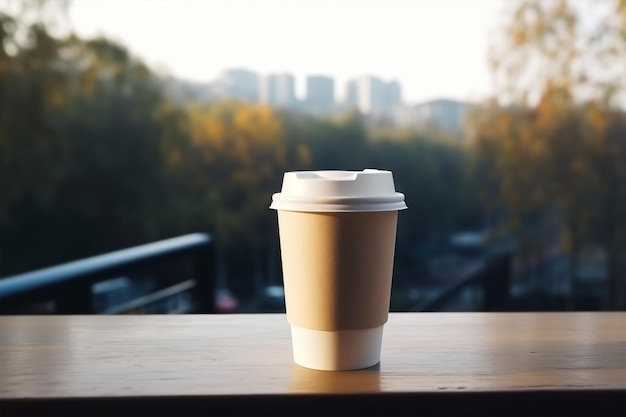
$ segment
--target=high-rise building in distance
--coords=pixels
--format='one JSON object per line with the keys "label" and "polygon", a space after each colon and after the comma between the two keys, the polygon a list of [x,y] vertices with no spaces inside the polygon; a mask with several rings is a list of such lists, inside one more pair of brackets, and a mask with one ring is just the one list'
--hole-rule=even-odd
{"label": "high-rise building in distance", "polygon": [[384,100],[385,102],[384,107],[386,110],[386,114],[390,115],[396,107],[402,105],[402,97],[401,86],[399,82],[395,80],[386,83],[384,89]]}
{"label": "high-rise building in distance", "polygon": [[386,82],[375,76],[365,75],[348,82],[346,89],[346,96],[345,105],[349,108],[358,108],[362,113],[374,116],[390,116],[396,106],[401,105],[401,88],[399,83],[395,81]]}
{"label": "high-rise building in distance", "polygon": [[244,69],[231,69],[221,72],[214,84],[214,93],[219,97],[224,97],[255,102],[259,101],[259,77],[257,73]]}
{"label": "high-rise building in distance", "polygon": [[260,79],[259,86],[259,101],[274,107],[291,107],[296,104],[295,91],[295,85],[294,78],[291,74],[285,73],[279,74],[271,74]]}
{"label": "high-rise building in distance", "polygon": [[[306,98],[301,101],[296,100],[294,76],[289,73],[276,73],[260,76],[256,72],[238,67],[222,71],[216,79],[204,89],[209,93],[201,96],[205,100],[234,99],[238,100],[263,103],[271,106],[302,111],[322,116],[330,115],[335,113],[357,109],[366,115],[376,119],[388,120],[399,114],[397,109],[402,103],[401,84],[396,80],[385,81],[375,75],[364,75],[349,81],[346,85],[346,94],[342,103],[338,103],[335,99],[335,82],[332,77],[323,75],[309,75],[306,79]],[[403,119],[414,119],[415,110],[410,110]]]}
{"label": "high-rise building in distance", "polygon": [[401,107],[396,113],[396,120],[399,125],[421,129],[433,129],[445,131],[454,134],[458,134],[462,133],[467,115],[470,106],[466,103],[458,101],[446,99],[438,99],[429,101],[415,105]]}
{"label": "high-rise building in distance", "polygon": [[328,114],[334,111],[335,105],[335,88],[334,81],[332,78],[325,76],[307,76],[307,96],[305,104],[307,110],[316,114]]}

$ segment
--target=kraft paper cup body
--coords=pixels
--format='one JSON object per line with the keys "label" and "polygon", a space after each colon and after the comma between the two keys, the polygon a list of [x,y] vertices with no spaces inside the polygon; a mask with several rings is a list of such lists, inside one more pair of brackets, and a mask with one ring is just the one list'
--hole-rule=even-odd
{"label": "kraft paper cup body", "polygon": [[[388,316],[393,266],[398,210],[405,208],[403,195],[396,193],[390,171],[367,170],[358,172],[344,171],[322,171],[285,174],[282,192],[274,196],[272,207],[278,210],[278,218],[287,314],[291,326],[294,361],[304,367],[322,370],[343,370],[367,368],[380,362],[383,328]],[[288,178],[299,174],[302,178]]]}
{"label": "kraft paper cup body", "polygon": [[278,216],[287,313],[291,326],[295,362],[308,368],[328,370],[357,369],[372,366],[379,362],[383,327],[387,320],[391,288],[396,228],[397,212],[337,213],[320,213],[279,211]]}

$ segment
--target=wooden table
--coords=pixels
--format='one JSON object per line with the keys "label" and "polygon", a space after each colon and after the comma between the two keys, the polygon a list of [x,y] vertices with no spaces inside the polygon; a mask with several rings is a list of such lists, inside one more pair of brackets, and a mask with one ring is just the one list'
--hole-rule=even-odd
{"label": "wooden table", "polygon": [[0,415],[340,415],[626,415],[626,313],[495,313],[392,313],[385,329],[381,365],[366,370],[346,372],[322,372],[302,368],[292,363],[289,328],[284,315],[88,316],[0,316]]}

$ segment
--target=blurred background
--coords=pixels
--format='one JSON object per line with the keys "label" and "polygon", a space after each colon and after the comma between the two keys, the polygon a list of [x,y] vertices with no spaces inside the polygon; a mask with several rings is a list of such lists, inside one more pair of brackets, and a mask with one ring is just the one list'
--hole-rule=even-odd
{"label": "blurred background", "polygon": [[[400,213],[391,307],[393,311],[484,311],[626,310],[626,0],[388,1],[378,2],[130,0],[0,0],[0,277],[6,277],[193,232],[211,233],[215,243],[215,305],[218,312],[284,312],[276,213],[268,208],[272,194],[280,189],[283,171],[379,168],[393,171],[397,189],[405,194],[409,209]],[[183,263],[169,262],[144,273],[114,276],[91,287],[95,312],[109,312],[112,306],[172,285],[190,270]],[[130,312],[161,313],[180,311],[187,299],[179,294],[163,303]]]}

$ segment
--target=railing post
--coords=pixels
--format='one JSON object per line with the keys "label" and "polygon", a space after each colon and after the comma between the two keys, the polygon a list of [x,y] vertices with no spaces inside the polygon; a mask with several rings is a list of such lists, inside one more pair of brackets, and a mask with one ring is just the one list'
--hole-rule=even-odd
{"label": "railing post", "polygon": [[511,255],[508,253],[494,255],[488,262],[488,265],[483,278],[484,300],[484,311],[489,312],[507,311],[511,309],[510,294]]}
{"label": "railing post", "polygon": [[194,311],[197,313],[202,313],[206,314],[215,312],[215,252],[214,243],[211,241],[193,251],[193,261],[195,284],[193,295]]}

